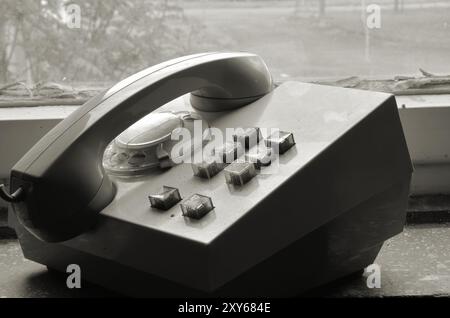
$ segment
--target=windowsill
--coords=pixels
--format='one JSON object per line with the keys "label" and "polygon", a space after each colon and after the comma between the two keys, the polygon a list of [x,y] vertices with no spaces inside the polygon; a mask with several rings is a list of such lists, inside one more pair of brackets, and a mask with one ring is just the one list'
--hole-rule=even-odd
{"label": "windowsill", "polygon": [[[360,273],[345,277],[307,293],[305,297],[397,297],[450,296],[450,279],[447,266],[442,266],[447,262],[448,246],[450,242],[449,227],[445,225],[426,224],[422,225],[407,226],[403,232],[385,242],[374,263],[380,265],[381,273],[381,288],[368,289],[366,283],[366,278]],[[87,282],[82,283],[83,288],[70,290],[66,286],[67,275],[48,272],[46,266],[24,259],[18,240],[8,239],[0,241],[0,254],[7,255],[0,260],[0,287],[0,297],[117,297],[117,294]]]}
{"label": "windowsill", "polygon": [[[411,194],[429,200],[436,196],[450,194],[450,157],[450,145],[447,140],[450,135],[450,94],[448,95],[409,95],[396,97],[400,115],[415,169],[411,186]],[[40,106],[33,107],[0,108],[0,129],[3,133],[0,137],[0,149],[9,149],[0,156],[0,179],[7,179],[11,168],[20,157],[51,128],[79,107],[77,106]],[[449,221],[450,215],[450,204],[443,211],[441,206],[428,207],[426,211],[416,211],[413,204],[408,218],[410,222],[417,223],[436,221]],[[7,206],[1,200],[0,208]],[[12,140],[10,136],[16,136]]]}
{"label": "windowsill", "polygon": [[[440,95],[405,95],[396,97],[399,111],[413,163],[416,169],[411,192],[416,195],[433,194],[450,194],[450,144],[447,139],[450,134],[450,94],[442,94]],[[16,161],[51,128],[75,110],[79,106],[40,106],[36,107],[24,107],[0,108],[0,149],[9,149],[3,153],[0,159],[0,178],[7,178],[10,170]]]}
{"label": "windowsill", "polygon": [[62,120],[79,107],[80,106],[62,106],[60,105],[50,106],[46,106],[28,107],[14,107],[0,108],[0,122],[10,121],[33,120],[47,120],[58,119]]}
{"label": "windowsill", "polygon": [[[449,227],[445,222],[449,222],[450,201],[448,196],[429,195],[445,192],[450,179],[450,163],[445,155],[450,153],[448,138],[450,134],[450,95],[418,95],[398,96],[397,101],[411,155],[416,167],[416,176],[420,174],[420,180],[413,180],[412,189],[420,194],[426,193],[428,195],[413,198],[409,201],[407,225],[404,232],[386,242],[375,262],[382,267],[382,289],[368,289],[365,284],[365,278],[360,275],[348,277],[311,292],[312,296],[334,297],[437,296],[448,295],[450,283],[444,271],[437,266],[444,261],[439,255],[444,255],[448,244],[442,241],[442,237],[448,237]],[[65,278],[47,272],[46,267],[24,259],[18,242],[14,238],[12,230],[1,226],[5,224],[5,208],[0,207],[0,253],[7,253],[8,257],[0,264],[0,280],[5,279],[4,288],[0,287],[0,296],[13,297],[81,297],[116,296],[110,292],[103,289],[86,283],[82,290],[73,291],[65,288]],[[58,106],[0,108],[0,131],[7,133],[0,137],[0,149],[9,149],[0,160],[8,159],[10,166],[33,144],[51,128],[75,110],[78,106]],[[432,245],[437,258],[430,260],[421,253]],[[0,163],[0,178],[5,178],[9,173],[10,168]],[[15,136],[13,141],[10,136]]]}

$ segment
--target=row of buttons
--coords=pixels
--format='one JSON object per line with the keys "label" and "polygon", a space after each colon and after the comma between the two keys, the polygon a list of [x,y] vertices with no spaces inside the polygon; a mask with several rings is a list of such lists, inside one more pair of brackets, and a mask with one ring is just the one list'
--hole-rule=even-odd
{"label": "row of buttons", "polygon": [[[264,147],[258,143],[263,139],[259,128],[249,128],[233,136],[234,143],[227,143],[214,150],[215,160],[205,161],[199,164],[192,164],[192,168],[195,176],[202,178],[210,179],[224,169],[226,183],[238,186],[242,186],[251,180],[256,174],[256,170],[271,164],[271,160],[274,148],[279,154],[283,154],[295,144],[294,138],[292,133],[280,131],[264,140]],[[214,209],[211,198],[200,194],[194,194],[180,204],[183,216],[189,217],[195,219],[199,219]],[[168,210],[182,200],[179,190],[176,188],[164,186],[162,192],[149,196],[150,203],[153,208],[164,210]],[[245,153],[245,162],[236,161],[244,152],[255,146],[256,151]],[[226,164],[233,161],[230,165]]]}
{"label": "row of buttons", "polygon": [[[195,219],[199,219],[215,208],[214,207],[211,198],[198,194],[194,194],[180,204],[183,216],[189,217]],[[179,190],[176,188],[165,186],[163,186],[163,190],[159,193],[154,195],[149,196],[150,203],[152,207],[162,210],[168,210],[182,200]]]}
{"label": "row of buttons", "polygon": [[[259,128],[249,128],[233,136],[234,143],[226,143],[214,151],[213,157],[198,164],[192,164],[192,168],[195,176],[210,179],[224,169],[225,179],[227,183],[239,186],[243,185],[252,179],[256,174],[256,169],[260,170],[262,166],[267,166],[271,164],[271,159],[274,152],[282,154],[296,144],[292,133],[280,131],[270,136],[264,140],[264,146],[259,143],[263,138]],[[243,154],[245,150],[249,150],[256,145],[255,149],[250,152],[245,153],[245,161],[234,161]],[[230,161],[232,163],[227,166]]]}
{"label": "row of buttons", "polygon": [[[277,131],[272,133],[268,138],[264,139],[265,146],[274,149],[278,149],[279,154],[283,154],[292,147],[295,143],[293,133],[281,131]],[[234,141],[240,144],[247,150],[258,144],[263,138],[261,131],[257,126],[253,128],[249,128],[238,133],[233,136]]]}

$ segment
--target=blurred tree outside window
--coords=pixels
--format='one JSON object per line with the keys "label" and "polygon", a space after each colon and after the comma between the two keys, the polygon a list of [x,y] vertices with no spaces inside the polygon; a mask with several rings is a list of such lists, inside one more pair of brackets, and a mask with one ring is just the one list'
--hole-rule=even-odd
{"label": "blurred tree outside window", "polygon": [[[56,91],[61,98],[68,87],[105,87],[151,65],[182,55],[208,51],[247,51],[261,55],[268,65],[276,81],[295,80],[318,81],[334,80],[339,85],[392,91],[433,86],[448,90],[450,69],[450,0],[106,0],[0,0],[0,100],[15,94],[37,96],[46,91]],[[70,27],[68,9],[72,4],[80,8],[79,28]],[[378,7],[379,28],[370,28],[366,19],[377,12],[368,9]],[[393,81],[391,86],[381,83],[366,82],[370,79],[388,79]],[[420,84],[412,81],[415,77],[421,77]]]}
{"label": "blurred tree outside window", "polygon": [[[48,0],[1,0],[0,5],[0,82],[6,83],[17,80],[26,80],[33,83],[45,81],[115,81],[133,72],[172,57],[185,54],[189,50],[196,33],[196,24],[187,20],[181,8],[166,1],[142,0],[137,1],[125,0],[56,1]],[[65,21],[67,17],[66,8],[74,3],[80,7],[81,21],[79,29],[68,27]]]}

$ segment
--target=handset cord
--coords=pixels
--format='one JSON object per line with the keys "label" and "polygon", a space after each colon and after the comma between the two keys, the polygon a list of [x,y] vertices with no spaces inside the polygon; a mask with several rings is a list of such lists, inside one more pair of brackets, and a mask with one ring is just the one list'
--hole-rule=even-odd
{"label": "handset cord", "polygon": [[0,187],[0,197],[4,200],[8,202],[13,203],[19,202],[23,200],[25,192],[24,192],[22,187],[19,187],[14,193],[10,194],[7,192],[6,187],[4,184],[1,184]]}

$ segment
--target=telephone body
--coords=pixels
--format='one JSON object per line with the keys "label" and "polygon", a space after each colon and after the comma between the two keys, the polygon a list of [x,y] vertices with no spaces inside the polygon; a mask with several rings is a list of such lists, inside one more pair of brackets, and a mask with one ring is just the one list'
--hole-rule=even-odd
{"label": "telephone body", "polygon": [[[262,59],[250,53],[204,53],[169,61],[134,75],[94,98],[48,133],[12,170],[11,179],[12,204],[15,212],[9,216],[17,232],[25,257],[63,272],[69,264],[79,264],[84,279],[131,296],[291,296],[362,269],[373,263],[384,241],[403,230],[412,168],[394,96],[388,94],[289,81],[275,87]],[[243,183],[230,179],[226,164],[211,175],[201,176],[191,163],[170,164],[161,138],[166,133],[158,133],[158,124],[169,132],[179,126],[176,117],[180,114],[197,119],[224,132],[228,128],[275,128],[288,133],[290,146],[276,155],[264,170],[252,170]],[[111,140],[126,145],[147,133],[139,124],[140,119],[157,114],[150,125],[151,137],[158,142],[152,144],[151,167],[125,178],[119,171],[127,171],[126,165],[108,169],[104,154],[111,150]],[[135,135],[130,137],[125,130],[134,123]],[[266,136],[257,141],[270,149]]]}

